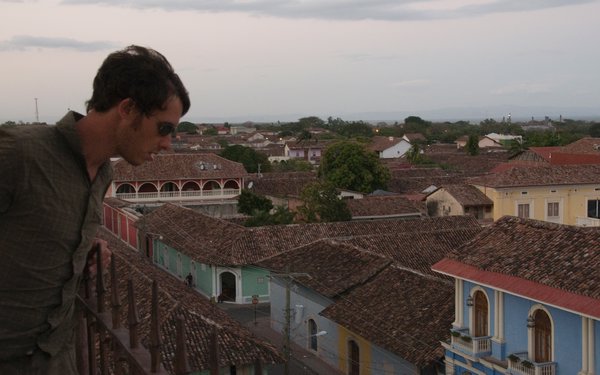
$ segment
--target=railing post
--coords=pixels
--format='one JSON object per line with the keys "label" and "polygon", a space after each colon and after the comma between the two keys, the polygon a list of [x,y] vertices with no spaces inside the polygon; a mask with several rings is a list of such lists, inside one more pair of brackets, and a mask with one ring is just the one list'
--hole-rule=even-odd
{"label": "railing post", "polygon": [[112,322],[112,328],[117,329],[121,328],[121,322],[120,318],[121,306],[118,287],[116,268],[116,260],[113,258],[111,261],[110,272],[111,270],[111,300]]}
{"label": "railing post", "polygon": [[152,287],[151,314],[150,348],[151,360],[151,372],[153,373],[157,372],[160,365],[160,349],[161,345],[160,334],[160,324],[158,302],[158,285],[156,281],[157,280],[153,280]]}
{"label": "railing post", "polygon": [[257,358],[254,365],[254,375],[262,375],[263,371],[262,370],[262,364],[259,358]]}
{"label": "railing post", "polygon": [[76,310],[78,325],[77,323],[76,340],[76,359],[78,372],[80,375],[84,375],[89,373],[88,350],[87,344],[88,340],[87,331],[87,322],[85,310],[81,306],[77,305]]}
{"label": "railing post", "polygon": [[209,350],[209,361],[210,375],[219,375],[219,364],[218,341],[218,337],[217,326],[213,325],[211,330]]}
{"label": "railing post", "polygon": [[191,371],[189,364],[187,355],[186,342],[185,321],[183,315],[178,315],[176,319],[176,346],[175,350],[174,363],[175,375],[188,375]]}
{"label": "railing post", "polygon": [[101,249],[100,245],[96,245],[96,250],[95,248],[96,256],[96,283],[97,305],[97,309],[99,313],[104,313],[104,297],[106,290],[104,285],[103,274],[101,254]]}
{"label": "railing post", "polygon": [[137,330],[139,322],[137,307],[134,294],[133,282],[130,278],[127,285],[128,287],[128,323],[130,343],[130,348],[134,349],[138,347],[139,343],[138,336],[138,330]]}

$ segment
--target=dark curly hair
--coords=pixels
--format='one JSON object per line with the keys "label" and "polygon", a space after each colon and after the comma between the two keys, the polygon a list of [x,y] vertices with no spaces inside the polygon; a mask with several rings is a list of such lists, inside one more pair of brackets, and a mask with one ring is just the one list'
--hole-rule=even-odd
{"label": "dark curly hair", "polygon": [[108,55],[99,69],[93,83],[93,91],[92,98],[86,102],[87,111],[94,110],[100,112],[105,112],[124,99],[131,98],[142,114],[148,116],[157,110],[165,109],[168,99],[174,95],[178,97],[183,105],[182,116],[186,114],[190,106],[189,95],[178,75],[174,71],[167,59],[161,54],[153,49],[132,45]]}

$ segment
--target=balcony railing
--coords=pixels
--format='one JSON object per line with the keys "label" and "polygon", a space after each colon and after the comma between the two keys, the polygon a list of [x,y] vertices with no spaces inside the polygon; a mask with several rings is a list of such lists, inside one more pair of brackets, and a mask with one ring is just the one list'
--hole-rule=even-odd
{"label": "balcony railing", "polygon": [[459,329],[457,330],[452,330],[451,342],[452,346],[457,348],[462,351],[477,357],[485,356],[491,353],[491,336],[473,337],[469,334],[468,329]]}
{"label": "balcony railing", "polygon": [[[110,292],[105,289],[105,279],[108,274],[103,273],[100,253],[97,253],[97,275],[93,284],[88,277],[84,278],[82,290],[77,297],[79,328],[77,332],[76,358],[79,375],[113,374],[118,375],[148,375],[152,374],[163,375],[170,374],[163,366],[165,360],[161,358],[165,349],[162,344],[159,311],[158,285],[156,281],[152,281],[150,307],[144,319],[149,322],[149,332],[142,334],[140,328],[142,322],[138,316],[139,303],[136,298],[132,279],[127,279],[127,293],[120,293],[116,263],[117,259],[113,256],[110,269]],[[186,338],[185,318],[178,316],[176,322],[175,337],[170,338],[169,353],[173,353],[171,365],[173,375],[186,375],[191,373],[190,364],[186,346],[189,342]],[[212,331],[207,334],[208,369],[204,369],[212,375],[220,373],[217,326],[213,324]],[[254,365],[254,374],[263,374],[262,365],[258,360]],[[127,311],[122,311],[121,295],[126,295]],[[126,323],[121,322],[126,315]],[[142,338],[146,346],[141,346]]]}
{"label": "balcony railing", "polygon": [[184,199],[189,200],[197,200],[221,198],[233,198],[241,193],[240,189],[215,189],[213,190],[202,190],[180,191],[152,192],[124,193],[117,193],[116,197],[120,199],[136,202],[158,200],[171,201],[175,201]]}
{"label": "balcony railing", "polygon": [[600,219],[587,217],[577,217],[576,220],[576,224],[577,226],[590,227],[600,227]]}
{"label": "balcony railing", "polygon": [[509,374],[516,375],[556,375],[556,363],[554,362],[537,363],[528,359],[528,354],[523,352],[521,353],[516,353],[508,357],[508,366]]}

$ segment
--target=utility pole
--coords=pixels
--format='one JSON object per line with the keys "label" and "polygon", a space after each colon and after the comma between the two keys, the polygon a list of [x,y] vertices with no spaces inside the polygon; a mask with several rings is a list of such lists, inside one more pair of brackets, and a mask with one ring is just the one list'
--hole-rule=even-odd
{"label": "utility pole", "polygon": [[285,273],[277,274],[272,274],[271,276],[285,278],[285,297],[284,320],[283,337],[284,335],[283,348],[283,352],[285,361],[284,366],[284,375],[290,375],[290,367],[289,367],[291,356],[291,282],[292,278],[297,276],[312,277],[306,273],[294,273],[290,272],[290,264],[286,265]]}
{"label": "utility pole", "polygon": [[35,102],[35,109],[36,119],[36,123],[39,123],[39,119],[38,104],[38,98],[34,98]]}

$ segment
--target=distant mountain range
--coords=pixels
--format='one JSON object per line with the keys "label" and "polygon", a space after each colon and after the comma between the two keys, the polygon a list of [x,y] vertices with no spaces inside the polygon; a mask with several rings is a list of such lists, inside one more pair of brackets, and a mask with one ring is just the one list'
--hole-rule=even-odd
{"label": "distant mountain range", "polygon": [[523,122],[533,120],[543,120],[546,116],[555,122],[561,119],[567,119],[591,121],[600,121],[600,107],[561,107],[529,106],[492,106],[490,107],[458,107],[429,110],[412,110],[369,112],[351,112],[335,114],[321,114],[317,113],[301,114],[259,115],[223,117],[204,117],[200,119],[190,119],[194,122],[215,123],[231,122],[229,123],[254,122],[259,123],[264,122],[271,123],[296,121],[301,117],[317,116],[326,121],[329,116],[349,121],[367,121],[372,123],[385,122],[392,124],[396,121],[402,123],[407,116],[418,116],[425,120],[440,122],[447,121],[454,122],[462,120],[476,123],[489,118],[499,121],[510,116],[513,122]]}

